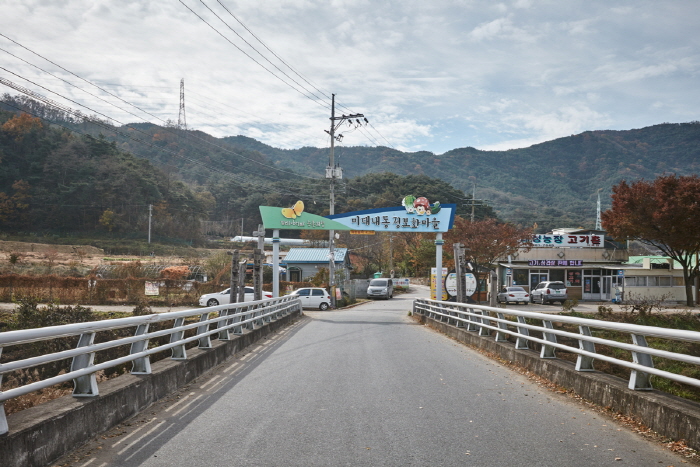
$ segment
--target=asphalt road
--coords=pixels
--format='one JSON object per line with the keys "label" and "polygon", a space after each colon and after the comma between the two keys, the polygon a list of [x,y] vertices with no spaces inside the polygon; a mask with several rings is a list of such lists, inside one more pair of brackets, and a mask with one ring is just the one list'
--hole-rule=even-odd
{"label": "asphalt road", "polygon": [[407,314],[414,294],[402,294],[389,301],[370,302],[351,309],[324,312],[310,311],[293,325],[126,423],[116,428],[60,462],[64,466],[350,466],[375,465],[398,466],[502,466],[507,465],[568,466],[611,465],[658,466],[681,465],[682,459],[563,395],[557,394],[412,320]]}

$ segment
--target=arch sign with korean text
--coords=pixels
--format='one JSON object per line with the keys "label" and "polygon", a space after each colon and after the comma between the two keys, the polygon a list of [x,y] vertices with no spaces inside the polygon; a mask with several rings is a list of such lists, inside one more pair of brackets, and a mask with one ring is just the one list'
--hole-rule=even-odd
{"label": "arch sign with korean text", "polygon": [[[299,201],[289,208],[259,206],[264,228],[273,230],[273,263],[279,259],[279,230],[343,230],[347,231],[436,233],[436,268],[442,270],[442,233],[447,231],[453,226],[456,209],[456,204],[442,204],[438,201],[431,203],[426,197],[409,195],[404,197],[400,207],[375,209],[338,214],[323,217],[304,212],[304,203]],[[273,285],[273,290],[278,291],[278,287]],[[442,295],[440,289],[437,297]],[[438,288],[441,289],[442,285],[438,283]]]}

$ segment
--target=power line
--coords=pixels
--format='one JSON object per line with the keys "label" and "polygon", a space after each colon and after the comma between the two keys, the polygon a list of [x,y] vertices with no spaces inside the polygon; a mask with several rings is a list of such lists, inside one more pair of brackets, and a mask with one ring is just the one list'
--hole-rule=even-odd
{"label": "power line", "polygon": [[292,85],[270,70],[245,51],[229,39],[221,32],[188,6],[181,0],[177,0],[186,8],[208,26],[221,37],[232,45],[247,57],[252,60],[267,72],[298,93],[320,106],[325,108],[329,108],[329,106],[313,99]]}
{"label": "power line", "polygon": [[[68,73],[93,86],[111,96],[166,124],[168,123],[159,117],[132,104],[118,96],[87,80],[61,66],[37,53],[1,33],[0,36],[4,37],[14,43],[37,56],[60,68]],[[145,119],[81,88],[72,83],[49,72],[3,49],[0,49],[20,60],[63,82],[96,98],[116,108],[137,118],[147,122]],[[186,137],[191,137],[229,153],[276,171],[284,172],[307,178],[315,179],[315,177],[310,177],[281,169],[244,156],[230,149],[218,145],[190,133],[185,133]],[[110,120],[115,121],[125,126],[125,124],[98,112],[84,105],[63,96],[45,87],[31,81],[2,67],[6,71],[63,98],[68,100],[99,114]],[[166,126],[164,130],[173,134]]]}
{"label": "power line", "polygon": [[[266,61],[285,76],[288,78],[298,86],[302,88],[306,92],[316,98],[322,101],[323,99],[307,89],[303,85],[299,83],[282,70],[275,64],[266,57],[260,52],[229,25],[202,0],[198,0],[230,30],[235,34],[257,53]],[[229,10],[224,7],[227,11]]]}
{"label": "power line", "polygon": [[330,99],[331,95],[319,89],[312,83],[299,73],[290,65],[273,51],[259,38],[228,9],[220,0],[216,1],[242,26],[261,44],[281,62],[286,66],[293,72],[303,80],[317,91],[323,95],[328,99]]}

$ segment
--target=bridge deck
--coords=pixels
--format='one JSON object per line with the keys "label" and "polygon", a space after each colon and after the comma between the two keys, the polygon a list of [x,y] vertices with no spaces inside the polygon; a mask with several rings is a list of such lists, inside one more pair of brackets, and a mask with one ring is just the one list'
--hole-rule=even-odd
{"label": "bridge deck", "polygon": [[202,379],[62,460],[58,465],[181,466],[281,465],[316,466],[353,465],[462,465],[485,466],[513,464],[547,466],[578,465],[680,465],[682,459],[564,396],[550,391],[471,350],[416,323],[407,316],[414,293],[341,311],[308,313],[305,318]]}

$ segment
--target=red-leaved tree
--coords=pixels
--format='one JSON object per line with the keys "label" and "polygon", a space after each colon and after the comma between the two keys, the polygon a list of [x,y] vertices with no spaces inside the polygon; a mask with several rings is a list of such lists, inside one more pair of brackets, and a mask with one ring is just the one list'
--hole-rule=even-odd
{"label": "red-leaved tree", "polygon": [[700,251],[700,179],[697,175],[687,176],[679,176],[673,175],[662,175],[652,181],[641,180],[628,184],[625,180],[613,187],[612,208],[602,213],[602,227],[616,239],[633,239],[657,248],[682,266],[685,283],[687,306],[693,306],[692,281],[699,273],[696,257]]}
{"label": "red-leaved tree", "polygon": [[[492,218],[472,222],[468,219],[457,216],[452,229],[444,235],[446,251],[451,252],[455,242],[464,244],[466,257],[471,259],[479,267],[491,268],[500,259],[504,259],[508,256],[520,250],[530,251],[531,246],[532,230],[528,228],[519,228],[511,224],[502,223]],[[478,271],[474,271],[478,284],[479,278]]]}

